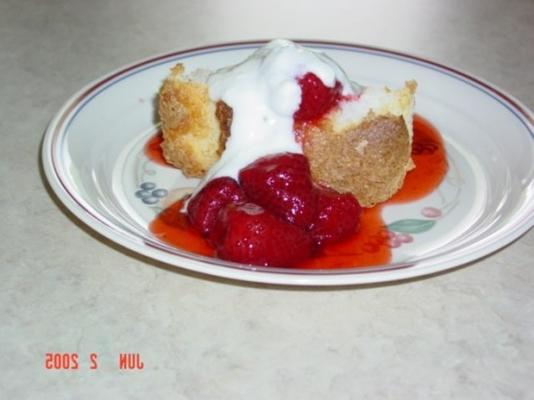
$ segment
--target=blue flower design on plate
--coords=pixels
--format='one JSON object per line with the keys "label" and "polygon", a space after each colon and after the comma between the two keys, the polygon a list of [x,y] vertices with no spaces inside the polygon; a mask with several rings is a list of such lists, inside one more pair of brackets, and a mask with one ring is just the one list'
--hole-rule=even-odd
{"label": "blue flower design on plate", "polygon": [[144,204],[151,205],[158,203],[160,199],[168,195],[168,190],[161,188],[157,188],[156,184],[152,182],[144,182],[139,185],[139,190],[135,191],[135,196],[141,200]]}

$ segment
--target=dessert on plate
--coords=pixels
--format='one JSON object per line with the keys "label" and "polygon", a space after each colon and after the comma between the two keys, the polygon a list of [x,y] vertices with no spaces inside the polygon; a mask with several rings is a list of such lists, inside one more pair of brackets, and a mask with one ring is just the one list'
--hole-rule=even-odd
{"label": "dessert on plate", "polygon": [[202,70],[186,73],[184,65],[176,65],[162,85],[159,96],[159,112],[163,134],[162,151],[167,162],[179,168],[185,176],[203,178],[185,207],[191,224],[216,248],[217,256],[228,260],[257,265],[289,266],[311,255],[320,246],[342,240],[358,230],[361,207],[371,207],[390,198],[402,185],[405,175],[414,165],[411,159],[413,105],[416,83],[411,81],[398,89],[364,87],[350,80],[342,69],[328,56],[286,40],[274,40],[257,50],[241,63],[211,72]]}

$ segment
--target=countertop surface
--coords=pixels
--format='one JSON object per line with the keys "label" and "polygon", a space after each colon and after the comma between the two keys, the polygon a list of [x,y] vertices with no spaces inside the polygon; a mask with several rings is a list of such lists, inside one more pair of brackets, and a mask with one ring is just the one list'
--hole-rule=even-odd
{"label": "countertop surface", "polygon": [[[532,230],[505,248],[462,268],[428,277],[386,284],[336,288],[291,288],[234,282],[176,269],[133,254],[93,233],[65,210],[46,186],[39,155],[42,136],[51,117],[74,92],[90,81],[118,67],[150,55],[220,42],[281,37],[343,41],[384,47],[416,54],[473,73],[505,90],[532,109],[534,105],[534,1],[339,1],[317,2],[291,1],[162,1],[0,0],[0,97],[2,237],[0,244],[0,398],[7,399],[251,399],[476,399],[534,399],[534,234]],[[78,354],[78,370],[47,370],[46,353]],[[120,353],[139,354],[145,368],[136,370],[119,370]]]}

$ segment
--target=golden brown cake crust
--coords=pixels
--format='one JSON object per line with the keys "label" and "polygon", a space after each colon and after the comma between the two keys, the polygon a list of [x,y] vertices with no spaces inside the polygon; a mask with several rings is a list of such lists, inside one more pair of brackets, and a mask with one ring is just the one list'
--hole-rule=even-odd
{"label": "golden brown cake crust", "polygon": [[[181,170],[187,177],[202,177],[207,171],[219,158],[223,150],[226,137],[229,133],[228,119],[228,111],[223,106],[219,106],[209,98],[208,87],[205,83],[188,80],[182,77],[184,70],[183,65],[178,64],[171,70],[171,74],[165,81],[160,91],[159,98],[159,113],[164,140],[162,144],[163,154],[167,161]],[[220,123],[216,115],[218,108],[220,114],[227,117]],[[224,131],[221,138],[221,126]]]}
{"label": "golden brown cake crust", "polygon": [[391,197],[402,185],[406,172],[412,168],[410,138],[403,118],[394,116],[376,116],[370,113],[363,121],[354,127],[349,127],[340,132],[334,131],[328,122],[316,127],[309,127],[303,135],[303,147],[304,153],[309,160],[313,179],[317,182],[340,192],[352,192],[363,207],[370,207]]}
{"label": "golden brown cake crust", "polygon": [[219,125],[220,132],[219,141],[219,158],[221,155],[225,148],[227,139],[230,135],[232,121],[233,115],[233,110],[226,103],[222,101],[218,101],[216,104],[216,117],[218,121]]}

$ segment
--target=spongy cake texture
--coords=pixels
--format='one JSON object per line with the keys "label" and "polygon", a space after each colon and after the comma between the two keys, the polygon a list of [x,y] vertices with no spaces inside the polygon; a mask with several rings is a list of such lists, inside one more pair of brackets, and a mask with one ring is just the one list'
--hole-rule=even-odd
{"label": "spongy cake texture", "polygon": [[224,146],[230,125],[232,110],[220,102],[215,103],[209,98],[208,87],[205,83],[183,78],[184,66],[178,63],[171,71],[170,75],[165,81],[159,93],[159,113],[163,135],[162,149],[166,161],[180,169],[188,177],[202,177],[219,158],[224,150]]}
{"label": "spongy cake texture", "polygon": [[317,183],[327,186],[339,192],[352,192],[363,207],[370,207],[391,197],[402,185],[406,172],[412,167],[410,139],[402,117],[390,115],[378,116],[370,114],[358,125],[340,131],[336,131],[326,124],[310,128],[306,133],[303,143],[304,153],[309,160],[313,179]]}
{"label": "spongy cake texture", "polygon": [[306,127],[302,133],[304,153],[309,160],[313,177],[316,182],[341,192],[352,192],[363,207],[371,207],[388,199],[399,190],[408,171],[414,167],[411,156],[413,112],[416,83],[410,80],[403,88],[397,90],[366,88],[359,100],[334,112],[318,124]]}

